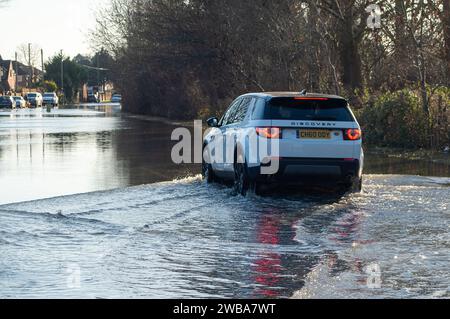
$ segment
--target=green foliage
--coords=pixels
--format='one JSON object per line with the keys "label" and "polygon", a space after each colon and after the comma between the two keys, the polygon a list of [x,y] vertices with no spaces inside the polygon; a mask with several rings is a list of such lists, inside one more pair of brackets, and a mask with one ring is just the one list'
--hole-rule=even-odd
{"label": "green foliage", "polygon": [[356,113],[359,118],[365,134],[365,141],[369,144],[384,146],[414,148],[428,147],[430,139],[430,124],[428,119],[421,106],[421,101],[415,92],[405,89],[404,90],[382,94],[376,97],[365,95],[364,107]]}
{"label": "green foliage", "polygon": [[64,56],[60,54],[53,57],[47,62],[45,66],[46,70],[45,80],[50,81],[57,83],[57,86],[61,88],[62,87],[61,78],[61,61],[63,61],[64,87],[63,87],[66,99],[72,100],[78,92],[80,87],[86,82],[87,78],[86,71],[82,68],[75,62],[68,57],[64,57]]}
{"label": "green foliage", "polygon": [[430,90],[430,94],[431,96],[429,104],[430,104],[430,117],[433,136],[433,147],[438,148],[450,145],[450,87],[440,87],[434,90]]}
{"label": "green foliage", "polygon": [[58,87],[55,81],[49,81],[47,80],[42,83],[42,86],[45,92],[56,92],[58,88]]}
{"label": "green foliage", "polygon": [[114,66],[114,61],[112,57],[105,49],[101,48],[100,50],[95,53],[92,57],[80,55],[74,56],[73,61],[80,65],[84,70],[86,74],[87,78],[87,86],[96,86],[102,83],[106,82],[111,81],[111,70]]}

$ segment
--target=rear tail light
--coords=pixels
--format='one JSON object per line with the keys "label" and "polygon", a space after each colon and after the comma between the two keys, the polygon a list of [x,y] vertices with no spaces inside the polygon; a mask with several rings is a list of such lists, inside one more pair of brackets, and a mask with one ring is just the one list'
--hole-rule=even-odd
{"label": "rear tail light", "polygon": [[282,137],[282,131],[280,128],[274,127],[259,127],[261,128],[256,128],[256,131],[259,136],[269,139],[281,139]]}
{"label": "rear tail light", "polygon": [[348,140],[353,141],[360,140],[362,136],[362,133],[360,129],[347,129],[345,130],[344,131],[344,140]]}

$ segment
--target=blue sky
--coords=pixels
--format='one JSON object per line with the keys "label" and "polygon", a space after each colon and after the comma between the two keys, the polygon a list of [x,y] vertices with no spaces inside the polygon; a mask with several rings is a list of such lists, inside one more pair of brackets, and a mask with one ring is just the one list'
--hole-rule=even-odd
{"label": "blue sky", "polygon": [[2,28],[0,46],[0,55],[5,59],[13,59],[18,46],[24,43],[32,43],[41,47],[44,51],[44,55],[45,59],[53,55],[63,49],[66,55],[74,56],[78,53],[86,54],[91,52],[91,46],[88,40],[89,30],[95,28],[95,12],[102,10],[107,6],[109,0],[10,0],[7,4],[0,7]]}

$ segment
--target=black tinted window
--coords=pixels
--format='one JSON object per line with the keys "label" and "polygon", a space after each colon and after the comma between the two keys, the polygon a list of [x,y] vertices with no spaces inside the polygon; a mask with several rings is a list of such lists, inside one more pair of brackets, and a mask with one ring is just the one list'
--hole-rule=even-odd
{"label": "black tinted window", "polygon": [[349,109],[346,101],[341,99],[308,100],[304,100],[292,98],[272,98],[269,102],[264,113],[265,118],[268,118],[278,120],[294,120],[317,121],[335,121],[352,122],[354,119]]}
{"label": "black tinted window", "polygon": [[256,98],[255,104],[254,104],[251,117],[252,117],[253,120],[264,119],[264,114],[265,110],[266,102],[264,99],[260,98]]}

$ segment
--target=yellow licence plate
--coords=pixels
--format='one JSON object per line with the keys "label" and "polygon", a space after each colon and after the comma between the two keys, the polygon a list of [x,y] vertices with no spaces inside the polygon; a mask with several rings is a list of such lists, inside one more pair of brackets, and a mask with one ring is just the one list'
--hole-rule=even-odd
{"label": "yellow licence plate", "polygon": [[331,133],[330,131],[320,130],[300,130],[299,133],[299,138],[304,139],[331,139]]}

